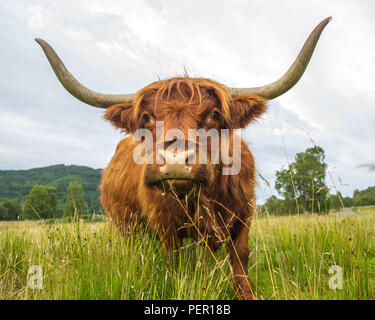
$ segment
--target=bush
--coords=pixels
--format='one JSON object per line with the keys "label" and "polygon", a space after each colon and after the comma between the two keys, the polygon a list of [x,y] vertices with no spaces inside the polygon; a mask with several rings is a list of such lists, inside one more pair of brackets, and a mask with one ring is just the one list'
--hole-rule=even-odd
{"label": "bush", "polygon": [[27,196],[27,200],[24,202],[22,216],[25,219],[44,219],[53,218],[55,214],[56,210],[57,203],[56,196],[56,188],[54,187],[42,185],[34,185],[30,192]]}
{"label": "bush", "polygon": [[83,190],[82,185],[75,183],[70,183],[67,189],[67,198],[64,211],[64,217],[71,217],[76,216],[83,215],[87,207],[87,205],[83,197]]}
{"label": "bush", "polygon": [[0,220],[17,220],[19,215],[21,211],[21,207],[18,201],[4,198],[5,199],[0,199]]}
{"label": "bush", "polygon": [[358,189],[355,190],[353,196],[353,205],[357,206],[374,205],[375,205],[375,186],[371,187],[368,187],[367,189],[359,191]]}

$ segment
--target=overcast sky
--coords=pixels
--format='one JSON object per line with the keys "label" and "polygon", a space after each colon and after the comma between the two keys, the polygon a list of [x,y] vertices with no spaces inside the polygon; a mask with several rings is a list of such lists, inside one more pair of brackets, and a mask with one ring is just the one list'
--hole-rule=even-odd
{"label": "overcast sky", "polygon": [[211,78],[229,86],[259,86],[273,81],[283,74],[296,57],[307,36],[323,18],[334,16],[324,31],[309,65],[301,80],[292,90],[269,103],[269,111],[260,121],[245,130],[244,135],[254,154],[258,171],[270,182],[271,188],[260,179],[257,192],[260,202],[273,193],[274,173],[293,160],[296,153],[316,144],[324,148],[328,165],[327,183],[331,187],[335,186],[345,195],[351,195],[354,189],[375,185],[375,172],[371,166],[359,166],[375,163],[375,1],[284,1],[216,1],[161,1],[151,0],[121,1],[85,1],[69,0],[61,1],[1,0],[0,8],[0,169],[25,169],[61,163],[83,165],[101,169],[108,164],[117,144],[124,137],[103,120],[103,111],[81,103],[63,89],[34,38],[39,37],[47,41],[53,46],[72,73],[84,84],[94,90],[109,93],[123,93],[134,92],[155,80],[184,74],[184,66],[191,76]]}

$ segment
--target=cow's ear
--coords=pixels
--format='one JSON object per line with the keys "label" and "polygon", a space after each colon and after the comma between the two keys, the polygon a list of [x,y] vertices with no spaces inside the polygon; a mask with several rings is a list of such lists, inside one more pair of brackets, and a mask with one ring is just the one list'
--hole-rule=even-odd
{"label": "cow's ear", "polygon": [[264,113],[267,109],[266,100],[259,96],[251,94],[246,94],[233,98],[230,108],[230,112],[231,118],[229,122],[231,128],[235,129],[240,128],[245,128],[248,124],[252,122]]}
{"label": "cow's ear", "polygon": [[127,132],[127,133],[131,133],[135,132],[138,128],[138,124],[134,117],[134,109],[132,103],[125,103],[121,104],[117,104],[109,107],[106,111],[104,115],[105,119],[110,121],[115,127],[123,130]]}

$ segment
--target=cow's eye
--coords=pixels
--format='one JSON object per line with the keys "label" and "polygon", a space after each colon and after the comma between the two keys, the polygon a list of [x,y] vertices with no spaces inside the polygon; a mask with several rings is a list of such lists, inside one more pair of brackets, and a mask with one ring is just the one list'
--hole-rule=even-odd
{"label": "cow's eye", "polygon": [[143,118],[144,122],[146,123],[150,120],[150,116],[148,114],[144,114],[142,118]]}
{"label": "cow's eye", "polygon": [[212,114],[212,118],[217,121],[221,120],[220,119],[220,113],[217,111],[213,111]]}

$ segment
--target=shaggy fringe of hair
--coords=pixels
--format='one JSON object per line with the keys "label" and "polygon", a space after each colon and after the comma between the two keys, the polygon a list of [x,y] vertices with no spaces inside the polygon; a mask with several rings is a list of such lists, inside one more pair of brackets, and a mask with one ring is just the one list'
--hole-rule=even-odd
{"label": "shaggy fringe of hair", "polygon": [[[220,102],[225,119],[230,121],[230,112],[229,107],[231,96],[225,86],[210,79],[204,78],[191,78],[186,75],[185,77],[177,77],[164,80],[160,80],[152,83],[139,91],[136,96],[134,103],[135,110],[134,117],[136,118],[141,109],[141,105],[146,96],[156,92],[156,96],[155,103],[159,99],[169,99],[172,93],[176,92],[183,98],[188,98],[190,104],[197,94],[201,105],[202,101],[201,90],[203,88],[213,90]],[[186,96],[183,87],[188,88],[190,92],[190,96]]]}

